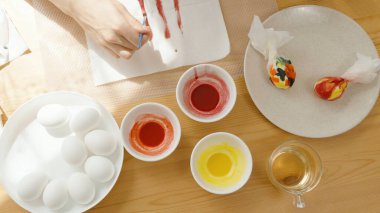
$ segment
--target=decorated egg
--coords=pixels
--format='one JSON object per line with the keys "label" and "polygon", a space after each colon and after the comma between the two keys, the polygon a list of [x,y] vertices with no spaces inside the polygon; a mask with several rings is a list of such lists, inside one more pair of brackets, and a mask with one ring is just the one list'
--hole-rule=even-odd
{"label": "decorated egg", "polygon": [[296,75],[293,65],[290,60],[277,56],[279,57],[275,57],[274,62],[270,65],[269,72],[270,79],[273,85],[277,87],[277,88],[286,89],[292,87],[295,81]]}
{"label": "decorated egg", "polygon": [[94,184],[87,175],[83,173],[78,172],[71,175],[68,181],[68,190],[69,194],[73,201],[74,201],[79,204],[85,205],[89,203],[94,199],[95,195],[95,186]]}
{"label": "decorated egg", "polygon": [[324,77],[317,81],[314,86],[314,90],[319,97],[325,100],[332,101],[336,100],[342,96],[348,84],[348,80],[345,79],[340,77]]}
{"label": "decorated egg", "polygon": [[95,130],[90,132],[85,136],[84,140],[87,147],[90,152],[96,155],[101,155],[106,156],[111,154],[115,151],[116,147],[116,140],[114,136],[110,133],[104,130]]}
{"label": "decorated egg", "polygon": [[61,154],[66,163],[67,163],[72,166],[79,166],[83,164],[87,157],[87,153],[86,148],[83,142],[78,137],[74,136],[68,136],[63,142],[61,148]]}
{"label": "decorated egg", "polygon": [[110,181],[113,177],[115,172],[115,169],[113,163],[108,159],[104,157],[100,156],[93,156],[89,158],[88,158],[84,166],[85,171],[88,176],[93,180],[98,182],[103,183]]}
{"label": "decorated egg", "polygon": [[79,133],[83,133],[87,132],[91,130],[96,126],[100,116],[99,112],[95,109],[91,107],[85,107],[77,112],[73,117],[70,122],[70,127],[73,132]]}
{"label": "decorated egg", "polygon": [[43,202],[49,209],[56,210],[61,208],[66,204],[68,200],[68,196],[67,187],[64,181],[60,180],[53,180],[47,184],[45,189],[43,193]]}
{"label": "decorated egg", "polygon": [[37,172],[35,172],[29,173],[29,174],[23,177],[17,185],[17,191],[18,195],[22,200],[27,201],[31,201],[36,199],[40,197],[45,187],[48,182],[48,177],[44,173],[35,171]]}

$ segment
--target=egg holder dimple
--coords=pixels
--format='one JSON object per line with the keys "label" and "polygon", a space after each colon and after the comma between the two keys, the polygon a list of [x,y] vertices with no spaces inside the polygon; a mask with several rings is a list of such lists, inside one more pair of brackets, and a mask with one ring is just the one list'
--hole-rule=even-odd
{"label": "egg holder dimple", "polygon": [[[13,200],[25,209],[32,212],[48,212],[52,211],[65,212],[83,212],[95,205],[107,195],[115,183],[120,172],[123,158],[123,149],[120,141],[119,128],[111,114],[104,108],[92,99],[76,93],[66,92],[54,92],[37,97],[20,107],[9,119],[1,136],[0,167],[0,175],[3,186]],[[61,104],[69,109],[69,119],[62,119],[66,125],[52,125],[57,132],[51,131],[52,127],[46,128],[37,121],[36,116],[42,107],[50,104]],[[79,111],[84,108],[91,108],[98,112],[101,122],[96,123],[94,119],[90,119],[92,128],[79,133],[70,133],[58,136],[59,129],[70,123]],[[78,139],[88,155],[79,165],[69,165],[61,155],[61,146],[68,137],[74,137]],[[20,197],[16,190],[20,184],[21,179],[31,173],[39,173],[43,177],[36,197],[24,200]],[[98,153],[103,146],[95,141],[90,150],[85,143],[86,135],[90,135],[88,141],[93,141],[98,138],[104,138],[107,133],[114,138],[115,145],[113,152]],[[74,199],[69,189],[71,178],[75,174],[80,174],[81,184],[71,184],[79,196]],[[83,197],[87,181],[87,191],[91,191],[87,201]],[[102,175],[101,169],[102,163],[107,173],[112,175]],[[28,177],[34,185],[39,183]],[[30,186],[29,193],[34,188]],[[91,136],[88,132],[96,133]],[[106,156],[98,156],[102,153]],[[44,205],[44,201],[50,204]],[[44,196],[46,190],[49,192]],[[82,198],[82,202],[77,202]]]}

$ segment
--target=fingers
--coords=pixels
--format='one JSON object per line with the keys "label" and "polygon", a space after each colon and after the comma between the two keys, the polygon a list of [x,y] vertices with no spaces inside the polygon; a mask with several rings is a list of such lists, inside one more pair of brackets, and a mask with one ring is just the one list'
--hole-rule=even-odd
{"label": "fingers", "polygon": [[127,40],[122,36],[116,33],[117,32],[110,32],[106,33],[102,36],[104,41],[111,44],[116,44],[124,47],[128,49],[135,50],[137,50],[137,46],[136,46]]}
{"label": "fingers", "polygon": [[138,48],[140,34],[143,34],[143,38],[141,44],[142,47],[152,36],[152,32],[149,26],[145,26],[132,16],[129,12],[123,5],[119,4],[118,3],[117,7],[120,13],[125,19],[126,20],[122,22],[116,27],[115,31],[122,37],[127,41],[135,47],[132,49]]}
{"label": "fingers", "polygon": [[120,19],[113,22],[111,28],[103,28],[104,30],[99,30],[94,32],[97,36],[98,43],[107,49],[110,54],[118,58],[130,59],[133,55],[134,51],[138,50],[139,43],[139,39],[141,34],[143,35],[141,42],[141,46],[148,42],[152,35],[151,30],[149,26],[145,26],[137,20],[123,7],[118,4],[116,6],[119,11]]}
{"label": "fingers", "polygon": [[127,23],[126,23],[121,26],[122,27],[118,27],[113,31],[103,32],[102,35],[102,39],[109,43],[116,44],[123,46],[129,49],[136,50],[138,49],[138,46],[140,34],[141,32],[143,35],[141,46],[143,46],[150,38],[152,34],[150,28],[148,27],[142,26],[142,25],[136,28],[131,26]]}
{"label": "fingers", "polygon": [[118,33],[119,33],[127,40],[137,47],[138,47],[138,45],[140,34],[143,34],[142,45],[143,45],[148,41],[152,34],[149,26],[145,26],[143,25],[136,19],[126,10],[123,13],[123,14],[127,21],[119,30]]}
{"label": "fingers", "polygon": [[149,28],[149,32],[143,34],[142,45],[142,46],[148,42],[151,38],[152,37],[152,33],[149,27],[147,28]]}
{"label": "fingers", "polygon": [[111,55],[115,56],[116,58],[120,58],[120,57],[125,59],[129,59],[133,56],[134,50],[127,48],[118,44],[115,44],[107,42],[103,40],[101,41],[101,45],[105,47]]}

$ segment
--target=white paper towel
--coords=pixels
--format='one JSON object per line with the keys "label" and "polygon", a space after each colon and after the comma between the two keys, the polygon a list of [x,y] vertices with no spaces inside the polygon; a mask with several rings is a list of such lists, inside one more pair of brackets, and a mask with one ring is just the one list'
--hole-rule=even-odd
{"label": "white paper towel", "polygon": [[[163,6],[171,34],[170,38],[166,39],[164,35],[164,24],[162,19],[158,12],[156,5],[156,0],[145,0],[147,15],[153,34],[153,40],[144,46],[141,50],[137,51],[130,60],[121,59],[117,59],[112,56],[101,47],[96,44],[87,36],[87,41],[91,64],[91,68],[95,84],[99,85],[130,78],[149,74],[171,69],[182,66],[218,60],[226,56],[230,50],[230,44],[219,2],[218,0],[181,0],[179,1],[183,27],[183,34],[177,25],[177,14],[174,7],[174,1],[162,1]],[[133,16],[142,21],[143,18],[140,6],[137,0],[120,0]]]}
{"label": "white paper towel", "polygon": [[0,13],[4,13],[7,23],[8,21],[8,35],[9,33],[7,48],[8,46],[8,56],[1,56],[0,61],[0,66],[4,65],[22,55],[28,50],[28,48],[25,42],[18,32],[11,20],[6,13],[4,9],[0,8]]}

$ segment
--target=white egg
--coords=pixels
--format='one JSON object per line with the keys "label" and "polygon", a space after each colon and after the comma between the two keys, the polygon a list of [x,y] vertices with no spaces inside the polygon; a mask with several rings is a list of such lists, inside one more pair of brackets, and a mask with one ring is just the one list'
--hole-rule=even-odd
{"label": "white egg", "polygon": [[105,156],[110,155],[115,151],[116,147],[116,140],[114,136],[110,133],[104,130],[95,130],[90,132],[85,136],[84,140],[86,145],[90,152],[91,152],[96,155],[103,155]]}
{"label": "white egg", "polygon": [[78,133],[82,133],[87,132],[93,129],[97,124],[100,116],[99,112],[95,109],[91,107],[85,107],[76,113],[73,117],[70,122],[70,126],[71,130]]}
{"label": "white egg", "polygon": [[89,203],[94,199],[95,195],[95,186],[94,184],[86,174],[77,172],[71,175],[68,181],[68,188],[69,194],[73,200],[77,203],[82,204],[84,205]]}
{"label": "white egg", "polygon": [[88,158],[84,165],[85,171],[90,178],[96,181],[101,183],[105,183],[109,181],[113,178],[115,171],[115,169],[113,163],[108,159],[104,157],[100,156],[93,156],[89,158]]}
{"label": "white egg", "polygon": [[55,137],[64,137],[70,134],[71,132],[69,126],[70,114],[67,108],[64,106],[57,104],[50,104],[41,108],[38,112],[37,117],[37,121],[43,126],[44,126],[49,134]]}
{"label": "white egg", "polygon": [[66,204],[68,200],[68,196],[67,187],[64,181],[60,180],[53,180],[47,184],[45,189],[43,193],[43,202],[49,209],[56,210],[61,208]]}
{"label": "white egg", "polygon": [[30,173],[22,178],[17,185],[17,192],[20,198],[25,201],[31,201],[36,199],[40,197],[45,187],[49,180],[46,174],[36,171],[31,173]]}
{"label": "white egg", "polygon": [[67,163],[72,166],[79,166],[83,164],[87,157],[87,151],[85,146],[83,142],[78,137],[74,136],[68,136],[63,142],[61,148],[61,152],[62,156],[66,163]]}

